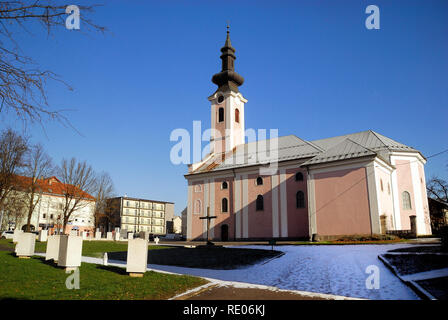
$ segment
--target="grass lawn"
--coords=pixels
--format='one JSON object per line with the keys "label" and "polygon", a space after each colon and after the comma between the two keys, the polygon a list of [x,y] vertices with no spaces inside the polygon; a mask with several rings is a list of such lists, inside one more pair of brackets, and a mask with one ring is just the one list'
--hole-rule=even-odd
{"label": "grass lawn", "polygon": [[92,300],[141,299],[166,299],[192,288],[205,284],[206,280],[200,278],[189,276],[172,275],[154,272],[146,272],[143,278],[132,278],[128,276],[123,268],[83,263],[80,268],[80,289],[67,289],[65,283],[68,276],[63,269],[56,267],[50,262],[45,262],[43,258],[36,256],[30,259],[20,259],[14,256],[12,252],[0,251],[0,263],[1,267],[0,278],[0,299],[36,299],[81,300],[88,299]]}
{"label": "grass lawn", "polygon": [[[102,258],[105,252],[114,252],[127,251],[127,242],[103,241],[87,240],[83,241],[82,255],[91,257]],[[15,248],[15,244],[13,244],[11,239],[0,239],[0,248]],[[39,252],[46,253],[46,242],[40,242],[36,241],[35,246],[35,252]],[[166,249],[170,249],[173,247],[161,246],[155,246],[151,245],[148,250]]]}

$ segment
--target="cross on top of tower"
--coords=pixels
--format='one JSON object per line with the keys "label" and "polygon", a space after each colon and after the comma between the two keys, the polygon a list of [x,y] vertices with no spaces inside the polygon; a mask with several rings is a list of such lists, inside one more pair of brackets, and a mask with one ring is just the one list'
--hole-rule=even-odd
{"label": "cross on top of tower", "polygon": [[242,85],[245,79],[242,76],[235,72],[234,67],[234,62],[236,58],[235,54],[236,50],[233,47],[230,40],[230,33],[229,31],[230,27],[227,23],[227,34],[226,41],[224,45],[221,49],[222,53],[220,57],[222,61],[222,71],[216,74],[212,78],[212,82],[218,85],[218,90],[222,91],[226,91],[231,90],[239,93],[238,87]]}

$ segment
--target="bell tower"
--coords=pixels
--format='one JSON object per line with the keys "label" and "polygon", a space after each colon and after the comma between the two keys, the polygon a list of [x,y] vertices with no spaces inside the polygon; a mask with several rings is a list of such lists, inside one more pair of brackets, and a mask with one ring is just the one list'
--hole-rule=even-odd
{"label": "bell tower", "polygon": [[238,87],[243,84],[244,78],[235,72],[235,67],[234,62],[236,58],[235,54],[235,50],[232,46],[230,39],[229,26],[227,26],[227,35],[225,43],[221,49],[222,71],[212,76],[212,82],[218,86],[217,90],[207,99],[211,102],[211,126],[212,130],[211,137],[211,152],[217,154],[230,151],[238,145],[245,143],[244,107],[247,101],[239,91]]}

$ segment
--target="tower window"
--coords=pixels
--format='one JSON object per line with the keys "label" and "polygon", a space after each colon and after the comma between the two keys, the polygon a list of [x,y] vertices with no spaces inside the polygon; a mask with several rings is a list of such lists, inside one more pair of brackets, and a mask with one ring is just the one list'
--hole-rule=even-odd
{"label": "tower window", "polygon": [[225,180],[222,184],[222,189],[228,189],[228,184]]}
{"label": "tower window", "polygon": [[258,195],[256,201],[256,211],[260,211],[264,210],[264,199],[262,195]]}
{"label": "tower window", "polygon": [[220,95],[218,98],[218,103],[222,103],[224,100],[224,96]]}
{"label": "tower window", "polygon": [[235,109],[235,122],[239,123],[240,122],[239,117],[239,109]]}
{"label": "tower window", "polygon": [[299,208],[304,208],[305,206],[305,202],[304,193],[302,191],[298,191],[296,194],[296,207]]}
{"label": "tower window", "polygon": [[223,198],[222,201],[222,212],[228,212],[228,202],[227,198]]}
{"label": "tower window", "polygon": [[218,122],[223,122],[224,120],[224,108],[220,107],[218,111]]}
{"label": "tower window", "polygon": [[194,213],[199,214],[201,213],[201,202],[199,199],[195,201],[194,212]]}
{"label": "tower window", "polygon": [[409,192],[405,191],[402,194],[403,209],[406,210],[411,210],[412,208],[411,202],[411,198]]}
{"label": "tower window", "polygon": [[303,181],[303,174],[301,172],[297,172],[295,176],[295,181]]}
{"label": "tower window", "polygon": [[256,185],[263,185],[263,181],[262,177],[258,177],[256,180]]}

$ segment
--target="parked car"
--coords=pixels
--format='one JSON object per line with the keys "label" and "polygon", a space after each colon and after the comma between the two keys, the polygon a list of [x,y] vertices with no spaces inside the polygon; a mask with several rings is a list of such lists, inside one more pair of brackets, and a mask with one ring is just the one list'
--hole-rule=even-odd
{"label": "parked car", "polygon": [[13,237],[13,235],[14,231],[10,230],[8,231],[6,231],[2,232],[1,237],[1,239],[12,239]]}

